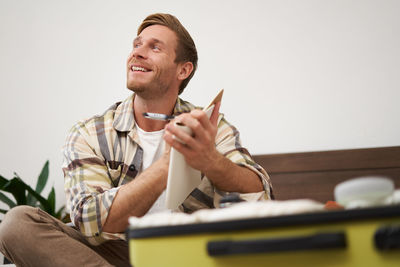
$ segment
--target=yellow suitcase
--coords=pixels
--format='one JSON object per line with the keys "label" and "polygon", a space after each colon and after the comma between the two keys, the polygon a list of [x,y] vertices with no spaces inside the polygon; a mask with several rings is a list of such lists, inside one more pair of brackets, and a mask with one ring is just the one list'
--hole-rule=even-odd
{"label": "yellow suitcase", "polygon": [[400,206],[388,206],[353,210],[329,211],[296,215],[291,215],[263,218],[222,221],[218,222],[142,228],[138,229],[127,229],[127,236],[129,241],[131,264],[136,267],[165,266],[204,266],[277,266],[281,267],[288,266],[324,266],[328,267],[339,266],[400,266]]}

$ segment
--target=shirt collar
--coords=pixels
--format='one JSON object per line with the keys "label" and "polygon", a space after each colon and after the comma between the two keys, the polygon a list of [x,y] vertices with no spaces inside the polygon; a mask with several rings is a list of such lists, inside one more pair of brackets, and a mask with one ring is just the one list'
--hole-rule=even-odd
{"label": "shirt collar", "polygon": [[188,102],[181,99],[182,98],[177,98],[177,100],[174,108],[173,115],[176,116],[183,113],[189,112],[195,108],[195,106]]}
{"label": "shirt collar", "polygon": [[[133,102],[135,94],[132,94],[126,99],[118,105],[115,111],[113,126],[116,130],[123,132],[128,132],[132,130],[135,124]],[[182,113],[189,112],[195,107],[190,103],[179,98],[178,97],[174,108],[173,115],[176,116]]]}
{"label": "shirt collar", "polygon": [[118,105],[115,111],[114,118],[113,127],[117,130],[123,132],[129,131],[133,128],[134,124],[134,120],[133,105],[134,94],[132,94],[126,99]]}

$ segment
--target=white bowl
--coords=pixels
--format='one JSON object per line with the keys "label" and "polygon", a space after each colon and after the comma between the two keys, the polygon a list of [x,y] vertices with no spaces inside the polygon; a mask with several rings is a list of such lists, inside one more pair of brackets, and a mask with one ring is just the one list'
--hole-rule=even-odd
{"label": "white bowl", "polygon": [[334,191],[335,200],[341,205],[347,208],[353,208],[383,205],[388,198],[391,197],[394,191],[394,185],[393,181],[384,177],[370,176],[368,177],[363,177],[351,179],[338,184],[335,188]]}

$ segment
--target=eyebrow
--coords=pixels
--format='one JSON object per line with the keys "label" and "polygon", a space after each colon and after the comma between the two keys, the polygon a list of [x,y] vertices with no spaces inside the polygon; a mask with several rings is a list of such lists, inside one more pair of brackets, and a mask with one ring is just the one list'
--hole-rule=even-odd
{"label": "eyebrow", "polygon": [[[164,45],[166,44],[162,41],[156,38],[151,38],[150,40],[154,43],[158,43]],[[137,36],[133,41],[133,43],[137,42],[142,40],[142,37],[141,36]]]}

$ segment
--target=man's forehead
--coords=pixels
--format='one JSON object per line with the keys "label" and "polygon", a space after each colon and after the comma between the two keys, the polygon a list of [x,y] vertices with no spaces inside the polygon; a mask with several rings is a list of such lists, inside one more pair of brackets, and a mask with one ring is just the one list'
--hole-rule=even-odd
{"label": "man's forehead", "polygon": [[142,32],[133,40],[135,41],[152,40],[161,43],[172,42],[170,41],[176,42],[177,40],[176,34],[172,30],[165,26],[161,25],[151,25],[142,30]]}

